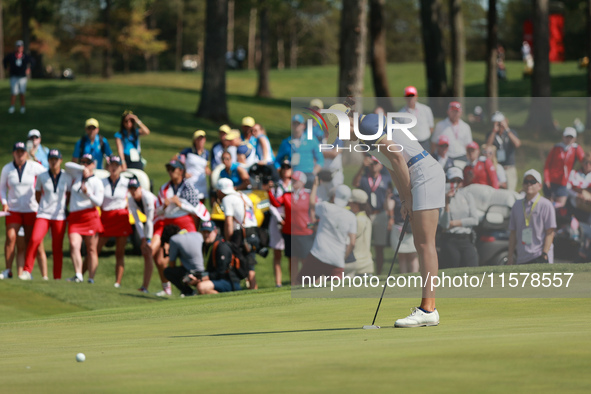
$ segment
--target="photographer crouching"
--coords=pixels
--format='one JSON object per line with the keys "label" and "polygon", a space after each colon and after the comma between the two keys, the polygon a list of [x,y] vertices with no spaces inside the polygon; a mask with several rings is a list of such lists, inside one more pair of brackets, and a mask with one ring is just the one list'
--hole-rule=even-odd
{"label": "photographer crouching", "polygon": [[[163,248],[164,256],[169,256],[170,266],[164,269],[164,276],[181,291],[181,296],[192,296],[196,294],[195,290],[190,285],[196,285],[206,277],[204,274],[204,263],[202,251],[203,242],[204,242],[202,234],[198,232],[188,232],[175,225],[168,225],[164,227],[161,239],[161,247]],[[181,266],[174,266],[175,262],[178,257],[181,262]]]}

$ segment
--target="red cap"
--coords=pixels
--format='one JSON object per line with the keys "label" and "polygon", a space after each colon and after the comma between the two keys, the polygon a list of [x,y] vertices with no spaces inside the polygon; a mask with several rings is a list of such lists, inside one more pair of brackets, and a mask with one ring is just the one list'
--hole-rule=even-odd
{"label": "red cap", "polygon": [[300,171],[294,171],[292,175],[292,180],[296,181],[300,181],[304,183],[305,185],[307,182],[307,178],[306,174]]}
{"label": "red cap", "polygon": [[458,101],[453,101],[452,103],[451,101],[448,107],[450,109],[458,110],[458,111],[462,109],[461,103],[457,102]]}
{"label": "red cap", "polygon": [[477,143],[473,141],[469,143],[466,147],[466,149],[470,149],[479,150],[480,147],[479,147],[478,143]]}
{"label": "red cap", "polygon": [[404,91],[404,95],[405,97],[412,96],[418,96],[418,94],[417,89],[413,86],[407,86]]}
{"label": "red cap", "polygon": [[438,141],[438,145],[449,145],[449,138],[447,136],[443,135],[441,136],[440,136]]}

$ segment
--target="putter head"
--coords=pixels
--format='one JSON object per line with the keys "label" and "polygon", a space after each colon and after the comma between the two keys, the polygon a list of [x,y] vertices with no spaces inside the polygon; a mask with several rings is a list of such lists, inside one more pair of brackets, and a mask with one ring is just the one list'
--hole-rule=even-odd
{"label": "putter head", "polygon": [[365,325],[362,327],[364,330],[371,329],[380,329],[380,326],[374,325]]}

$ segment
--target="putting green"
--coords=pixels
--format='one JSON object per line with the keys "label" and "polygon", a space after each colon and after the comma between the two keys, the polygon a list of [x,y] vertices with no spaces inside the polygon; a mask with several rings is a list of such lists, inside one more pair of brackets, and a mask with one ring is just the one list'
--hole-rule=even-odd
{"label": "putting green", "polygon": [[[400,390],[439,392],[589,392],[591,385],[589,378],[591,339],[589,333],[591,299],[441,299],[438,305],[441,315],[441,325],[435,328],[362,330],[362,325],[371,323],[376,304],[376,299],[292,299],[288,290],[235,295],[179,299],[139,306],[60,315],[42,319],[0,324],[2,392],[227,392],[239,390],[245,392],[370,392]],[[414,299],[385,299],[376,324],[392,326],[395,318],[405,315]],[[75,356],[79,351],[87,354],[85,363],[76,363]]]}

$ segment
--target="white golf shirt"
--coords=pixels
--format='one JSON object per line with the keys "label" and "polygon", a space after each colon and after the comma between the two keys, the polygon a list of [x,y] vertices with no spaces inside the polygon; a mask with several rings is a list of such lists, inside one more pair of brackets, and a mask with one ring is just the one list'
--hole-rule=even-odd
{"label": "white golf shirt", "polygon": [[[417,119],[417,124],[410,130],[415,137],[420,141],[428,140],[431,136],[431,130],[434,126],[434,119],[432,111],[429,106],[425,105],[421,103],[417,102],[414,109],[410,108],[407,106],[403,107],[399,112],[403,112],[415,115]],[[411,121],[405,118],[401,118],[396,120],[401,123],[407,123]]]}
{"label": "white golf shirt", "polygon": [[187,173],[191,174],[189,180],[193,185],[199,194],[199,198],[204,198],[207,194],[207,179],[205,171],[208,164],[207,157],[207,151],[204,151],[205,155],[199,155],[193,151],[185,153],[185,164]]}
{"label": "white golf shirt", "polygon": [[38,208],[38,204],[35,197],[35,187],[37,176],[48,170],[36,161],[26,161],[20,172],[13,161],[3,167],[0,178],[0,195],[2,200],[2,204],[7,204],[10,211],[24,213],[37,212]]}
{"label": "white golf shirt", "polygon": [[129,178],[122,176],[120,176],[116,183],[113,184],[109,176],[102,180],[104,191],[104,199],[102,205],[102,210],[106,211],[110,211],[124,209],[127,207],[127,199]]}
{"label": "white golf shirt", "polygon": [[[73,179],[70,201],[70,212],[75,212],[101,206],[104,198],[104,189],[102,181],[97,177],[93,175],[86,179],[83,179],[83,172],[84,166],[71,162],[65,163],[65,170]],[[85,194],[81,189],[84,182],[87,191]]]}
{"label": "white golf shirt", "polygon": [[[128,197],[129,209],[133,216],[135,221],[135,227],[141,240],[144,238],[151,239],[153,236],[154,220],[156,197],[149,191],[142,189],[142,194],[140,202],[136,202],[134,198],[130,195]],[[139,209],[146,217],[146,223],[142,223],[139,219],[138,212]]]}
{"label": "white golf shirt", "polygon": [[[210,216],[206,207],[199,201],[197,192],[187,181],[183,181],[176,190],[170,181],[161,187],[156,202],[156,213],[158,219],[165,218],[178,218],[190,214],[194,214],[202,220],[205,221],[210,221]],[[164,204],[164,200],[172,198],[177,194],[181,203],[181,207],[179,207],[173,203],[169,204],[165,209]],[[180,196],[187,196],[185,198]]]}
{"label": "white golf shirt", "polygon": [[347,246],[349,242],[349,234],[356,235],[357,229],[357,220],[355,214],[348,210],[328,202],[322,202],[315,205],[315,214],[320,219],[316,235],[313,246],[311,250],[311,254],[324,263],[340,268],[344,268],[345,264],[345,255]]}
{"label": "white golf shirt", "polygon": [[62,170],[54,179],[51,172],[47,171],[39,175],[36,184],[36,191],[41,193],[41,198],[39,204],[39,208],[37,212],[37,218],[52,220],[65,220],[66,198],[66,194],[71,191],[72,181],[72,177]]}
{"label": "white golf shirt", "polygon": [[449,140],[449,146],[448,155],[453,159],[466,155],[466,146],[473,141],[472,136],[471,129],[469,125],[460,119],[457,125],[452,125],[451,121],[447,118],[437,123],[435,130],[431,138],[431,142],[437,144],[440,136],[443,135],[447,136]]}
{"label": "white golf shirt", "polygon": [[222,200],[221,207],[226,217],[231,216],[234,218],[235,224],[235,229],[241,225],[245,228],[257,227],[258,225],[254,212],[253,202],[245,195],[239,192],[226,195]]}

